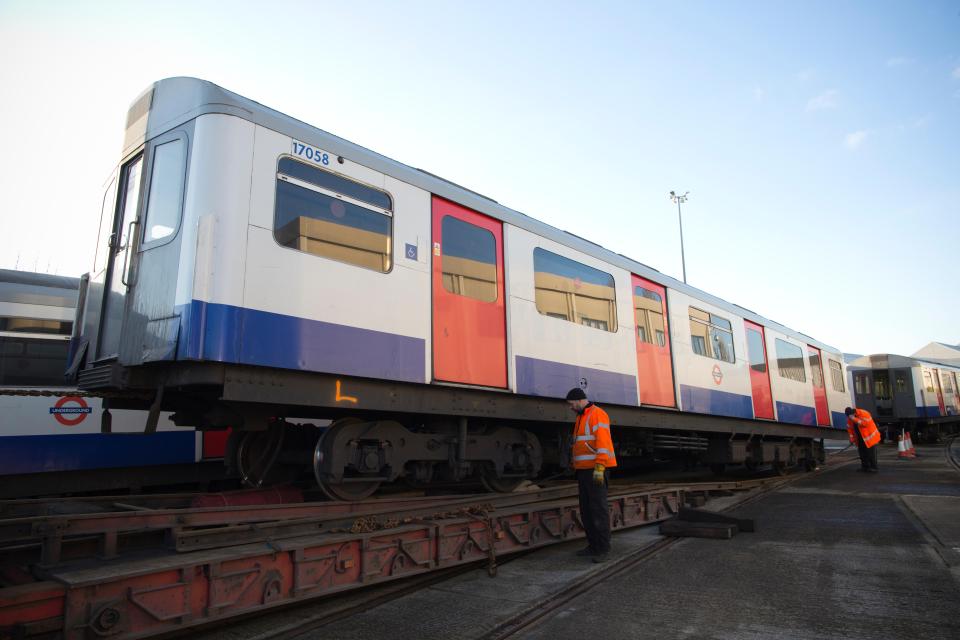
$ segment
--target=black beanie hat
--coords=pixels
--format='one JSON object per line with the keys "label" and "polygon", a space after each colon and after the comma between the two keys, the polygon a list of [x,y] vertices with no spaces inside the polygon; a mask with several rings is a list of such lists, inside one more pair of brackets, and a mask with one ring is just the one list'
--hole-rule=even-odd
{"label": "black beanie hat", "polygon": [[845,415],[849,416],[855,413],[855,410],[851,407],[847,407],[845,410]]}
{"label": "black beanie hat", "polygon": [[587,397],[583,389],[579,387],[575,387],[568,392],[566,396],[566,400],[579,400],[586,399]]}

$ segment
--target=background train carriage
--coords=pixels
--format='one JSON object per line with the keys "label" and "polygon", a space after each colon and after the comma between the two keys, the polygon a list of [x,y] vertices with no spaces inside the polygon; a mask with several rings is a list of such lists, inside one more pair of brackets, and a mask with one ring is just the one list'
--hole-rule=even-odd
{"label": "background train carriage", "polygon": [[[141,486],[160,481],[168,481],[172,473],[180,474],[184,481],[204,475],[192,463],[224,455],[222,437],[214,432],[203,436],[191,430],[179,429],[164,418],[157,434],[142,434],[146,413],[142,411],[120,410],[113,415],[113,434],[100,434],[101,398],[81,397],[64,379],[80,279],[14,270],[0,270],[0,478],[0,498],[55,491],[66,484],[77,490]],[[205,477],[214,478],[223,476],[221,464],[211,464]],[[58,395],[38,396],[23,395],[39,390],[52,391]],[[115,473],[122,467],[136,468],[131,474]],[[174,473],[169,465],[179,465]]]}
{"label": "background train carriage", "polygon": [[[315,447],[313,462],[320,486],[374,486],[402,475],[457,480],[480,471],[488,481],[523,478],[563,456],[556,425],[570,421],[562,403],[544,403],[578,384],[611,409],[623,448],[650,453],[658,443],[703,452],[717,461],[813,460],[818,454],[812,439],[829,436],[849,398],[837,350],[442,179],[395,162],[203,81],[176,77],[156,83],[135,102],[129,113],[122,164],[104,200],[97,260],[84,307],[79,382],[84,388],[146,389],[156,393],[152,409],[175,410],[175,421],[205,429],[234,425],[249,450],[274,447],[287,461],[297,458],[275,425],[292,412],[341,419]],[[729,454],[730,433],[756,439]]]}
{"label": "background train carriage", "polygon": [[918,441],[930,441],[957,430],[960,425],[960,367],[893,354],[874,354],[859,357],[849,365],[856,403],[873,414],[886,438],[895,439],[902,428],[911,431]]}

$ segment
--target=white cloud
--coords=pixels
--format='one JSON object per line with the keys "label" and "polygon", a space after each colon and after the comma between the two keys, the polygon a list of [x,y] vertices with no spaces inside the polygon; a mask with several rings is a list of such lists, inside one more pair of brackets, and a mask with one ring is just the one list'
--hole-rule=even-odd
{"label": "white cloud", "polygon": [[812,111],[828,109],[833,109],[837,107],[837,98],[839,94],[837,90],[830,89],[824,92],[819,95],[808,100],[806,108],[807,111]]}
{"label": "white cloud", "polygon": [[806,82],[814,78],[816,74],[815,69],[806,69],[797,73],[796,79],[801,82]]}
{"label": "white cloud", "polygon": [[951,76],[955,79],[960,79],[960,65],[953,70]]}
{"label": "white cloud", "polygon": [[844,145],[849,151],[857,150],[865,141],[869,134],[865,129],[847,134],[844,140]]}
{"label": "white cloud", "polygon": [[912,63],[914,59],[897,56],[899,57],[890,57],[886,62],[887,67],[898,67],[907,65]]}
{"label": "white cloud", "polygon": [[766,90],[761,87],[755,87],[753,90],[753,96],[756,101],[762,101],[766,96]]}

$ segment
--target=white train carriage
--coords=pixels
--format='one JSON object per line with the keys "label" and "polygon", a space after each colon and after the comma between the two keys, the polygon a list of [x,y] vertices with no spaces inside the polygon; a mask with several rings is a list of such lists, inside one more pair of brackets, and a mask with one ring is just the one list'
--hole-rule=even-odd
{"label": "white train carriage", "polygon": [[[364,495],[382,481],[403,477],[459,480],[478,473],[489,483],[519,480],[564,457],[556,426],[569,420],[562,403],[547,402],[579,384],[611,410],[624,450],[650,453],[659,441],[702,453],[716,434],[796,444],[776,451],[781,460],[811,460],[818,454],[813,440],[834,435],[850,392],[824,383],[822,360],[843,366],[837,351],[796,332],[425,172],[403,165],[203,81],[176,77],[156,83],[132,105],[116,185],[105,197],[97,264],[86,298],[81,344],[75,361],[83,388],[152,391],[154,415],[160,408],[176,411],[174,420],[209,430],[231,425],[244,434],[237,451],[275,447],[279,460],[297,458],[283,443],[283,418],[292,414],[338,419],[312,452],[319,484],[340,498]],[[768,460],[761,446],[751,455]]]}
{"label": "white train carriage", "polygon": [[932,440],[957,430],[960,424],[960,367],[893,354],[873,354],[860,357],[849,364],[857,406],[864,408],[871,412],[887,437],[892,437],[902,429],[911,430],[919,441]]}
{"label": "white train carriage", "polygon": [[[146,411],[118,410],[112,414],[112,433],[101,433],[102,399],[85,396],[66,383],[65,376],[80,279],[12,270],[0,270],[0,476],[4,477],[0,497],[57,491],[56,484],[69,484],[74,490],[107,488],[149,483],[149,470],[170,465],[190,465],[204,458],[223,457],[222,438],[213,433],[204,437],[194,431],[178,428],[163,415],[157,433],[143,434]],[[137,478],[110,477],[106,472],[91,480],[95,472],[126,467],[138,468]]]}
{"label": "white train carriage", "polygon": [[636,406],[639,402],[630,284],[630,273],[587,254],[523,229],[508,226],[506,231],[510,325],[510,390],[523,395],[563,398],[572,386],[581,385],[596,402]]}

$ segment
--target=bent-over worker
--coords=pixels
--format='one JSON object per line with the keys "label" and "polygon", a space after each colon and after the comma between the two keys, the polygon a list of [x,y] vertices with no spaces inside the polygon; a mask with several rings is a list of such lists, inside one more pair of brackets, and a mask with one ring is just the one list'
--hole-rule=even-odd
{"label": "bent-over worker", "polygon": [[857,444],[861,463],[861,471],[874,473],[878,472],[877,452],[876,445],[880,443],[881,437],[879,431],[870,413],[863,409],[848,407],[844,410],[847,417],[847,429],[851,444]]}

